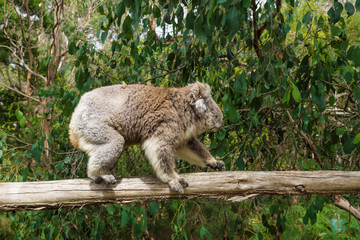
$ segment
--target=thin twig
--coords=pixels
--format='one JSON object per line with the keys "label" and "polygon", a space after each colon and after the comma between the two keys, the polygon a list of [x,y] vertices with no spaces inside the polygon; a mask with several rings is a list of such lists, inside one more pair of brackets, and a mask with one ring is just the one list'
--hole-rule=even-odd
{"label": "thin twig", "polygon": [[39,103],[42,104],[42,102],[40,100],[25,94],[18,90],[14,88],[10,87],[5,84],[1,82],[0,81],[0,85],[4,86],[4,87],[17,93],[23,96]]}
{"label": "thin twig", "polygon": [[172,73],[178,72],[179,71],[187,66],[186,64],[178,68],[173,70],[168,70],[163,74],[153,77],[149,79],[145,80],[145,82],[151,81],[155,79],[164,77]]}

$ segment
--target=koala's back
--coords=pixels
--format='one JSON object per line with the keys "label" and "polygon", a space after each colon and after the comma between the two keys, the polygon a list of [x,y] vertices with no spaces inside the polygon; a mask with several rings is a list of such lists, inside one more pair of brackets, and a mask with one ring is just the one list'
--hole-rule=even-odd
{"label": "koala's back", "polygon": [[81,148],[81,141],[90,142],[97,144],[107,140],[103,138],[108,137],[105,131],[107,127],[113,128],[123,136],[127,145],[139,144],[154,129],[161,123],[171,119],[174,114],[171,99],[169,99],[169,91],[176,91],[176,89],[162,88],[140,85],[115,85],[96,89],[83,95],[72,116],[69,130],[70,140],[75,147],[85,151],[87,150]]}

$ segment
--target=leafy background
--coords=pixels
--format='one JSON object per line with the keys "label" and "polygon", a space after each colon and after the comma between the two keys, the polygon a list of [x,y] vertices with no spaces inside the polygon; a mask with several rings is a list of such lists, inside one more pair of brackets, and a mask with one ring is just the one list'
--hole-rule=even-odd
{"label": "leafy background", "polygon": [[[270,1],[243,0],[175,1],[171,0],[63,1],[8,1],[0,0],[0,68],[0,177],[2,182],[53,180],[85,177],[87,157],[69,145],[67,130],[70,116],[81,95],[94,88],[124,82],[128,84],[139,83],[160,86],[183,86],[195,80],[210,83],[213,96],[225,115],[225,126],[223,130],[199,136],[213,154],[226,163],[226,170],[331,170],[358,171],[360,166],[360,104],[360,47],[359,43],[360,1],[308,1],[282,0]],[[189,239],[280,239],[356,239],[360,228],[356,219],[332,205],[327,196],[261,196],[239,203],[231,203],[224,200],[176,200],[133,205],[107,205],[34,212],[27,211],[0,213],[0,238],[33,239],[100,238]],[[119,177],[154,174],[138,146],[125,150],[115,170]],[[192,166],[180,161],[177,167],[183,172],[210,171]],[[346,195],[352,205],[359,206],[359,195]]]}

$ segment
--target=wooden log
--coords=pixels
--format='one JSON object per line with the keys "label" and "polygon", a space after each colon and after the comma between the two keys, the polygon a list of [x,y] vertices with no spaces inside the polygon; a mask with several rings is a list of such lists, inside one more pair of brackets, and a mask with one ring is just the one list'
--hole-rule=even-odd
{"label": "wooden log", "polygon": [[141,177],[119,178],[115,185],[96,184],[88,179],[75,179],[51,181],[27,182],[12,182],[0,183],[0,211],[23,210],[32,210],[55,209],[73,207],[79,207],[92,204],[109,203],[118,203],[122,204],[138,202],[159,201],[171,199],[214,198],[224,198],[233,200],[242,199],[253,196],[274,194],[275,195],[329,194],[336,195],[348,193],[360,193],[360,172],[328,171],[292,171],[274,172],[228,171],[226,172],[208,172],[180,174],[190,184],[183,195],[171,191],[167,184],[162,183],[156,177]]}

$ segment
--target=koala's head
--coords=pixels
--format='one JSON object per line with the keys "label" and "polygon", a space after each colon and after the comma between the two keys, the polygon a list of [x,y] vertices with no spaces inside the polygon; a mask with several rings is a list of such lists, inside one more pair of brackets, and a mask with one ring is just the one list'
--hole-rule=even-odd
{"label": "koala's head", "polygon": [[214,131],[220,129],[223,125],[223,115],[220,109],[214,100],[212,99],[210,85],[198,82],[192,83],[194,84],[189,84],[190,90],[190,100],[191,104],[196,116],[197,120],[203,126],[201,126],[204,131]]}

